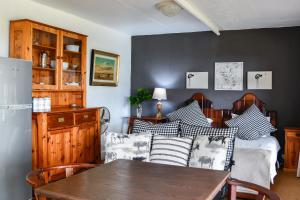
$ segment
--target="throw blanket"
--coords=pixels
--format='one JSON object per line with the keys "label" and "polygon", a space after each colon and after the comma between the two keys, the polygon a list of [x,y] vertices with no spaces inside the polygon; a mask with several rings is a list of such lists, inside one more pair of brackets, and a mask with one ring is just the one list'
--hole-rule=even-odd
{"label": "throw blanket", "polygon": [[[258,149],[236,148],[235,147],[233,160],[235,161],[235,165],[232,168],[231,176],[234,178],[245,181],[260,185],[269,189],[270,187],[270,161],[271,151],[268,150]],[[252,190],[246,189],[238,186],[237,191],[239,192],[252,193],[256,193]]]}

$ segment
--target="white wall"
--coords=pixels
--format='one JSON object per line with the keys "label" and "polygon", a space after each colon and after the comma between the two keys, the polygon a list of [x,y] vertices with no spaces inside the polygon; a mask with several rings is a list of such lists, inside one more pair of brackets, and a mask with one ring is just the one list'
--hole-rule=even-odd
{"label": "white wall", "polygon": [[[112,117],[110,128],[113,131],[126,131],[126,125],[122,125],[125,121],[122,117],[130,115],[130,107],[128,103],[127,98],[130,94],[131,59],[131,38],[130,36],[112,29],[94,23],[78,17],[53,8],[48,7],[30,0],[0,0],[0,56],[7,57],[8,55],[9,33],[9,20],[26,18],[49,24],[77,32],[88,35],[87,58],[87,106],[105,106],[110,109]],[[119,54],[121,59],[120,62],[120,77],[118,87],[89,86],[90,57],[91,49],[95,49],[107,51]]]}

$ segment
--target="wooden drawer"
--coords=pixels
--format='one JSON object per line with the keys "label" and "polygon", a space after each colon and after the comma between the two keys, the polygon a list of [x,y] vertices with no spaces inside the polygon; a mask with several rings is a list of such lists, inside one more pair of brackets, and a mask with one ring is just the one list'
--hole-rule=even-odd
{"label": "wooden drawer", "polygon": [[54,114],[48,115],[47,121],[48,123],[48,129],[51,130],[61,128],[69,127],[74,125],[74,122],[73,113],[63,113],[59,114]]}
{"label": "wooden drawer", "polygon": [[88,111],[90,112],[85,112],[75,113],[75,124],[78,125],[82,124],[83,123],[96,121],[96,111]]}
{"label": "wooden drawer", "polygon": [[287,137],[292,137],[299,138],[300,140],[300,130],[298,131],[289,132],[285,133],[287,134]]}

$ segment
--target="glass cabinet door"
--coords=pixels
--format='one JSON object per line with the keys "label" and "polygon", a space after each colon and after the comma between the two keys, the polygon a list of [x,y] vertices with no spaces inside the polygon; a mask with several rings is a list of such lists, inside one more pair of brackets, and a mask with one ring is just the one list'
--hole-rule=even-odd
{"label": "glass cabinet door", "polygon": [[57,48],[59,39],[58,38],[58,31],[54,29],[34,24],[32,30],[32,63],[33,61],[32,68],[32,85],[33,89],[57,89],[57,63],[58,53],[59,53]]}
{"label": "glass cabinet door", "polygon": [[62,41],[63,47],[61,67],[62,71],[62,89],[75,90],[81,90],[83,87],[84,80],[83,79],[84,70],[83,56],[85,56],[85,49],[83,49],[84,44],[85,42],[85,38],[80,36],[79,35],[66,32],[62,32]]}

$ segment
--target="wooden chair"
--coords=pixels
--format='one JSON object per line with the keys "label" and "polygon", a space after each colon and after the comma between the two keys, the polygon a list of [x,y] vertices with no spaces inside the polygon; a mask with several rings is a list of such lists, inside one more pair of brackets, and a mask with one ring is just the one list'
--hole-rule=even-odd
{"label": "wooden chair", "polygon": [[297,172],[297,177],[300,177],[300,151],[299,153],[298,165]]}
{"label": "wooden chair", "polygon": [[[59,170],[64,170],[65,174],[66,175],[62,178],[67,178],[73,175],[81,172],[88,169],[96,167],[96,164],[81,163],[79,164],[73,164],[60,166],[56,166],[38,169],[32,171],[28,173],[26,177],[26,181],[33,187],[33,189],[40,187],[49,183],[54,181],[49,181],[48,171],[49,172]],[[35,199],[38,200],[44,200],[47,198],[43,197],[38,197],[35,193]]]}
{"label": "wooden chair", "polygon": [[263,200],[266,198],[270,200],[280,200],[279,196],[274,192],[273,192],[268,189],[258,185],[251,183],[234,179],[229,179],[227,180],[228,188],[228,200],[235,200],[237,199],[237,195],[236,190],[237,186],[239,186],[256,191],[258,193],[257,195],[253,195],[255,200]]}

